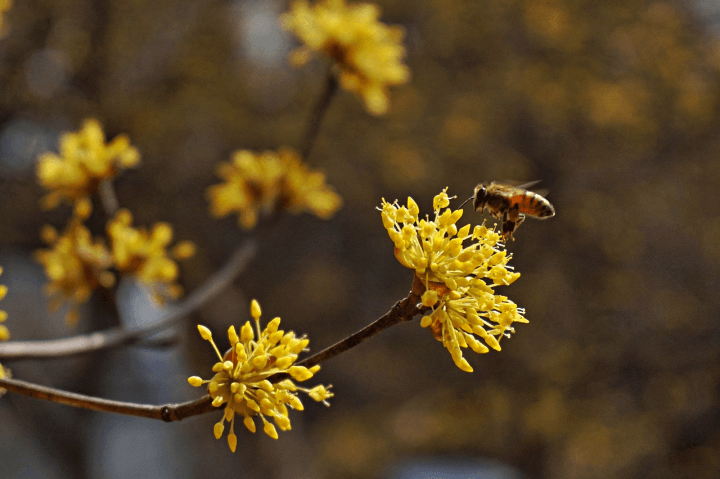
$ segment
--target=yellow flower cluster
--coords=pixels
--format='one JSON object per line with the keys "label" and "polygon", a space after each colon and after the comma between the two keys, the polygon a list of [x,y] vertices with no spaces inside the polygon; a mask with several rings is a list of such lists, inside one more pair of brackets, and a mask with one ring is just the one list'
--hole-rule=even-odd
{"label": "yellow flower cluster", "polygon": [[207,327],[198,324],[198,329],[203,339],[210,341],[219,359],[212,369],[215,375],[210,381],[196,376],[189,377],[188,382],[195,388],[208,383],[208,391],[213,400],[212,404],[216,407],[226,404],[223,417],[214,427],[214,434],[217,440],[223,435],[225,421],[231,423],[227,442],[234,453],[237,445],[237,438],[234,432],[235,413],[244,417],[243,423],[250,432],[256,432],[255,417],[259,416],[263,423],[263,432],[275,439],[279,438],[276,429],[265,417],[271,417],[281,430],[291,430],[287,406],[297,410],[304,410],[303,405],[295,393],[299,390],[306,393],[314,400],[329,405],[326,400],[334,395],[322,385],[309,389],[298,387],[290,378],[273,383],[267,379],[278,373],[286,373],[297,381],[304,381],[312,377],[321,367],[317,366],[309,368],[294,365],[299,353],[307,347],[309,340],[305,338],[296,338],[293,332],[279,331],[280,317],[275,317],[261,332],[260,327],[261,310],[257,301],[253,299],[250,310],[255,322],[255,331],[248,320],[241,329],[239,337],[233,325],[229,329],[227,334],[232,348],[222,356],[213,340],[211,332]]}
{"label": "yellow flower cluster", "polygon": [[75,324],[78,318],[77,305],[88,300],[92,291],[102,286],[108,288],[115,284],[115,277],[109,270],[113,264],[112,255],[101,240],[94,241],[89,230],[83,226],[78,218],[74,218],[61,236],[52,226],[44,226],[41,235],[44,241],[53,248],[36,251],[36,258],[44,267],[50,282],[45,288],[46,293],[51,297],[50,306],[51,311],[55,311],[68,300],[71,304],[66,316],[66,321],[70,324]]}
{"label": "yellow flower cluster", "polygon": [[[53,312],[66,302],[71,303],[65,318],[69,324],[76,324],[78,317],[77,306],[87,301],[93,291],[101,287],[110,288],[116,283],[115,275],[109,269],[114,268],[122,273],[134,275],[151,289],[155,300],[162,303],[164,294],[175,299],[182,293],[181,287],[174,283],[178,274],[178,268],[174,260],[168,257],[166,249],[172,238],[172,229],[167,223],[157,223],[150,234],[144,229],[131,228],[132,216],[128,210],[120,210],[107,226],[108,234],[111,241],[111,249],[107,248],[102,240],[93,240],[91,233],[81,222],[81,218],[74,216],[66,230],[61,236],[52,226],[45,226],[41,234],[44,241],[52,248],[40,250],[36,253],[36,258],[44,267],[50,282],[46,287],[46,293],[51,297],[50,308]],[[180,242],[170,253],[174,259],[184,259],[194,255],[194,245],[189,242]]]}
{"label": "yellow flower cluster", "polygon": [[[113,268],[122,273],[134,275],[151,289],[155,300],[161,303],[165,295],[176,299],[183,291],[175,282],[178,274],[177,264],[168,255],[166,249],[172,238],[172,229],[167,223],[158,223],[149,234],[145,229],[131,228],[132,216],[128,210],[120,210],[106,227],[111,246],[110,251],[101,240],[93,241],[90,231],[81,223],[92,213],[92,204],[89,195],[97,191],[101,181],[112,178],[122,169],[136,166],[140,158],[137,149],[131,146],[127,137],[120,135],[106,145],[104,132],[97,120],[85,120],[79,131],[62,135],[60,139],[60,154],[44,153],[38,159],[37,173],[40,183],[50,191],[43,199],[44,208],[55,208],[63,199],[74,203],[74,215],[62,236],[52,227],[45,227],[42,234],[44,241],[53,248],[39,251],[35,256],[43,265],[50,280],[45,290],[52,297],[50,307],[54,311],[67,301],[71,303],[66,319],[71,325],[77,322],[77,305],[88,300],[93,290],[103,287],[110,288],[115,284],[115,275],[109,270]],[[182,241],[169,254],[175,259],[183,259],[194,255],[194,244]]]}
{"label": "yellow flower cluster", "polygon": [[341,207],[342,199],[325,182],[324,173],[310,170],[300,159],[297,153],[290,149],[281,149],[277,152],[269,151],[258,154],[244,150],[235,152],[231,162],[221,163],[217,174],[226,182],[212,186],[207,190],[212,214],[217,217],[222,217],[232,212],[239,212],[239,225],[248,230],[256,225],[259,216],[271,216],[286,211],[293,213],[308,211],[325,220]]}
{"label": "yellow flower cluster", "polygon": [[291,62],[297,66],[305,65],[314,52],[324,52],[336,62],[340,86],[360,96],[369,112],[376,115],[384,114],[388,109],[388,86],[406,83],[410,77],[409,68],[401,62],[406,51],[401,43],[404,36],[404,29],[397,25],[387,26],[377,20],[380,14],[379,8],[372,4],[346,4],[344,0],[320,0],[312,7],[306,0],[297,0],[291,4],[291,11],[280,17],[283,27],[297,35],[304,45],[292,53]]}
{"label": "yellow flower cluster", "polygon": [[[115,218],[108,223],[107,232],[112,244],[112,256],[114,265],[121,273],[134,275],[152,290],[155,300],[162,304],[164,296],[178,298],[182,293],[182,287],[174,282],[178,275],[178,267],[174,260],[168,257],[167,247],[172,240],[173,232],[171,226],[166,223],[157,223],[150,232],[144,229],[137,229],[132,227],[132,215],[127,209],[121,209],[116,213]],[[194,255],[195,249],[194,244],[188,241],[184,241],[177,244],[169,254],[173,259],[185,259]]]}
{"label": "yellow flower cluster", "polygon": [[114,177],[119,169],[130,168],[138,164],[140,156],[136,148],[131,146],[127,137],[122,135],[114,138],[110,144],[105,145],[105,135],[98,121],[91,119],[85,121],[80,131],[62,134],[59,144],[60,154],[44,153],[38,159],[37,173],[40,183],[50,191],[42,200],[43,207],[47,209],[55,208],[63,199],[72,203],[84,199],[90,194],[96,191],[101,180]]}
{"label": "yellow flower cluster", "polygon": [[[0,341],[4,341],[8,340],[10,336],[9,331],[5,325],[0,324]],[[3,285],[0,285],[0,301],[6,296],[7,292],[7,286]],[[0,323],[4,322],[7,318],[7,314],[4,310],[0,310]],[[2,267],[0,267],[0,276],[3,271]],[[3,369],[0,365],[0,371]]]}
{"label": "yellow flower cluster", "polygon": [[507,264],[511,257],[503,248],[497,232],[482,225],[472,229],[469,224],[458,230],[456,223],[462,217],[463,210],[451,211],[446,187],[433,201],[434,219],[419,219],[419,206],[409,197],[406,207],[388,203],[383,198],[382,221],[395,245],[395,256],[402,265],[413,270],[426,289],[422,297],[422,304],[433,309],[422,319],[421,326],[429,327],[434,336],[449,350],[456,365],[464,371],[472,372],[472,368],[463,357],[461,348],[469,348],[478,353],[489,352],[488,346],[500,351],[499,338],[513,332],[512,322],[528,322],[523,316],[524,311],[506,297],[495,294],[494,287],[501,285],[509,285],[519,277]]}

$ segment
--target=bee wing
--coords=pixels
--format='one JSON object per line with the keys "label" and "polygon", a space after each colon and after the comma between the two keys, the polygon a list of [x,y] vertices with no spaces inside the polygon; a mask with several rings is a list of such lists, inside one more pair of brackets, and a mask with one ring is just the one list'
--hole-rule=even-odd
{"label": "bee wing", "polygon": [[521,189],[530,190],[544,197],[548,195],[549,191],[548,189],[530,189],[535,185],[539,184],[543,180],[537,180],[520,184],[519,185],[520,181],[509,181],[495,182],[496,185],[501,185]]}
{"label": "bee wing", "polygon": [[543,180],[537,180],[529,182],[522,183],[521,181],[515,180],[503,180],[501,181],[493,181],[492,184],[508,188],[513,188],[528,189],[537,184]]}
{"label": "bee wing", "polygon": [[502,191],[508,193],[512,193],[519,188],[515,185],[519,182],[515,181],[492,181],[491,183],[487,184],[489,189],[490,188],[497,191]]}
{"label": "bee wing", "polygon": [[543,180],[537,180],[533,181],[518,185],[515,187],[528,190],[533,186],[541,182]]}

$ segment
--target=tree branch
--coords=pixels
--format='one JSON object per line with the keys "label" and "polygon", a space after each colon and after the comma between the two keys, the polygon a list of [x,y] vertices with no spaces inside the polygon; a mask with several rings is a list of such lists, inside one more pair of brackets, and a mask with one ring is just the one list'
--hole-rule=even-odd
{"label": "tree branch", "polygon": [[[168,404],[160,406],[139,404],[108,400],[47,387],[16,379],[5,378],[0,380],[0,387],[13,392],[74,407],[163,420],[167,422],[178,421],[185,418],[217,410],[212,404],[212,400],[208,394],[196,400],[183,403]],[[400,322],[412,320],[415,315],[428,309],[419,304],[421,290],[417,287],[418,281],[416,277],[411,291],[407,298],[397,302],[391,310],[368,326],[321,352],[307,358],[296,364],[310,367],[322,363],[356,346],[368,338]],[[270,382],[277,382],[290,377],[286,372],[269,377]]]}
{"label": "tree branch", "polygon": [[316,103],[306,126],[306,129],[302,138],[299,149],[302,159],[307,160],[316,139],[323,118],[329,106],[331,100],[338,88],[338,81],[332,70],[328,70],[327,77],[323,92],[317,103]]}
{"label": "tree branch", "polygon": [[98,186],[98,194],[105,214],[109,220],[113,218],[119,209],[119,202],[111,179],[103,179]]}
{"label": "tree branch", "polygon": [[331,346],[322,351],[300,361],[295,364],[309,368],[315,365],[320,364],[356,346],[367,339],[400,322],[407,321],[411,321],[416,314],[420,313],[423,308],[418,306],[420,298],[411,294],[403,300],[397,302],[390,311],[366,327]]}
{"label": "tree branch", "polygon": [[47,387],[16,379],[5,378],[0,380],[1,387],[13,392],[40,399],[80,408],[162,420],[167,422],[178,421],[182,419],[216,410],[212,405],[210,396],[207,395],[199,399],[184,403],[170,404],[160,406],[139,404],[103,399]]}
{"label": "tree branch", "polygon": [[[428,308],[421,305],[421,296],[425,288],[420,280],[414,275],[413,288],[406,298],[398,302],[387,313],[359,331],[338,342],[322,351],[300,361],[296,365],[309,368],[322,363],[358,345],[367,339],[398,323],[412,320],[415,315],[425,312]],[[286,373],[278,373],[268,378],[269,381],[275,383],[291,377]]]}

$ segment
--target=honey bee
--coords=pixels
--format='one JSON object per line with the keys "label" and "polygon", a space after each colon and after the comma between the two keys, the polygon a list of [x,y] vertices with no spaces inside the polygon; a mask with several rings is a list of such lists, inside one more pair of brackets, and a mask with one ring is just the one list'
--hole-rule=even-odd
{"label": "honey bee", "polygon": [[539,219],[546,219],[555,215],[554,207],[547,199],[535,192],[526,189],[539,182],[537,181],[517,186],[499,182],[492,182],[488,184],[481,183],[476,186],[472,197],[474,209],[481,212],[487,209],[488,213],[502,223],[501,230],[502,239],[506,242],[513,238],[513,234],[527,216]]}

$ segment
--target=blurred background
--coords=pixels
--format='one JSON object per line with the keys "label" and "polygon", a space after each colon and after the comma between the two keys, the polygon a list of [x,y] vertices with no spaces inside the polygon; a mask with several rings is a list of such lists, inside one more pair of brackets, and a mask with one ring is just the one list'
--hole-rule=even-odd
{"label": "blurred background", "polygon": [[[720,6],[716,1],[570,0],[380,0],[383,22],[405,26],[411,83],[391,89],[389,114],[370,117],[357,97],[342,90],[331,103],[308,163],[322,170],[344,198],[345,207],[329,222],[307,215],[283,218],[264,242],[257,257],[232,287],[177,328],[182,342],[164,350],[133,347],[63,360],[3,362],[17,378],[105,398],[157,404],[194,399],[203,392],[186,384],[188,375],[209,377],[214,353],[194,329],[197,322],[211,327],[223,348],[226,327],[246,322],[251,297],[260,300],[266,321],[280,315],[286,328],[309,336],[314,353],[372,322],[408,293],[412,274],[396,261],[377,209],[381,199],[414,197],[423,212],[431,212],[432,197],[445,187],[463,200],[481,180],[541,180],[558,214],[551,221],[525,221],[508,248],[521,279],[502,292],[527,310],[528,320],[498,352],[464,355],[476,371],[470,375],[455,367],[447,351],[416,321],[396,326],[325,365],[316,382],[334,385],[330,409],[304,398],[305,412],[291,412],[292,429],[276,440],[240,429],[237,454],[211,434],[220,412],[171,424],[73,409],[9,393],[0,400],[0,463],[6,477],[344,477],[711,478],[720,477],[720,85]],[[297,42],[279,28],[277,17],[289,7],[283,1],[134,0],[19,0],[3,17],[4,38],[0,42],[0,263],[9,293],[3,302],[13,340],[52,338],[155,319],[159,311],[126,282],[117,291],[124,318],[116,318],[100,293],[84,307],[81,322],[72,330],[40,300],[44,274],[32,258],[43,223],[63,227],[70,209],[41,212],[34,165],[38,153],[56,150],[60,133],[79,129],[84,118],[98,118],[110,138],[125,132],[142,154],[142,167],[123,173],[115,183],[121,205],[132,210],[137,226],[170,221],[178,239],[197,243],[197,256],[181,264],[183,286],[190,292],[218,269],[247,234],[238,229],[235,216],[216,221],[209,214],[204,190],[218,181],[215,167],[238,149],[263,150],[298,144],[314,102],[322,91],[327,64],[322,59],[295,70],[286,61]],[[468,210],[463,220],[478,222],[482,217]]]}

